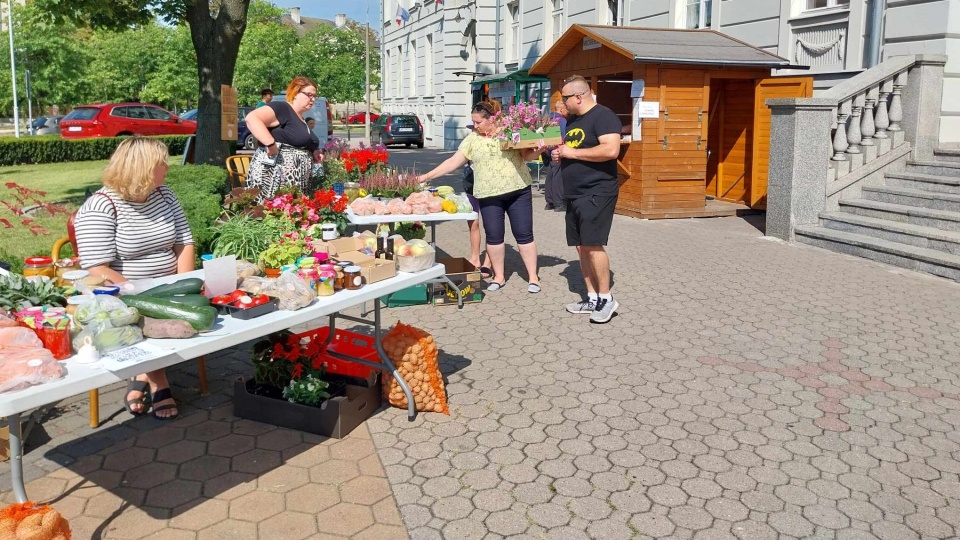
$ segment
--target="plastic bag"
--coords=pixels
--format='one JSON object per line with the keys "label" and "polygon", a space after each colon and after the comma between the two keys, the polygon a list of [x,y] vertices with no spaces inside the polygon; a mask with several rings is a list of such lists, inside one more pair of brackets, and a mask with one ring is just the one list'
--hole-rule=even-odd
{"label": "plastic bag", "polygon": [[[409,387],[414,398],[416,411],[449,413],[445,389],[438,363],[438,349],[432,336],[425,331],[398,322],[383,338],[383,348],[389,358]],[[383,397],[394,407],[407,408],[407,398],[391,373],[385,373],[382,388]]]}
{"label": "plastic bag", "polygon": [[436,259],[436,253],[433,247],[428,243],[423,240],[415,239],[409,241],[400,248],[395,248],[396,258],[398,265],[398,270],[402,272],[418,272],[426,270],[434,266]]}
{"label": "plastic bag", "polygon": [[236,268],[238,279],[237,281],[239,285],[245,279],[249,277],[259,276],[262,274],[262,270],[258,265],[242,259],[236,261]]}
{"label": "plastic bag", "polygon": [[118,298],[107,295],[95,295],[93,300],[80,305],[77,309],[74,315],[74,320],[84,325],[99,320],[110,320],[110,312],[127,309],[127,306]]}
{"label": "plastic bag", "polygon": [[17,323],[13,316],[6,311],[0,307],[0,328],[9,327],[13,327],[17,326]]}
{"label": "plastic bag", "polygon": [[457,208],[457,213],[468,213],[473,212],[473,207],[468,197],[464,194],[453,193],[444,197],[446,201],[447,199],[455,203]]}
{"label": "plastic bag", "polygon": [[140,318],[139,312],[136,308],[130,307],[125,307],[125,308],[113,310],[109,312],[109,322],[115,327],[119,327],[129,325],[134,325],[138,323]]}
{"label": "plastic bag", "polygon": [[9,350],[17,350],[43,348],[42,342],[34,330],[24,327],[17,326],[13,327],[8,327],[0,328],[0,351]]}
{"label": "plastic bag", "polygon": [[85,337],[90,337],[93,344],[102,355],[139,342],[143,340],[143,334],[139,327],[131,325],[120,326],[116,327],[108,320],[95,320],[88,324],[72,338],[73,349],[78,350],[83,345]]}
{"label": "plastic bag", "polygon": [[[265,294],[279,299],[279,309],[293,311],[310,305],[316,297],[316,291],[294,272],[283,272],[280,277],[275,279],[257,278],[247,278],[241,286],[242,290],[254,294]],[[258,292],[251,289],[259,289]]]}
{"label": "plastic bag", "polygon": [[[52,381],[60,378],[65,374],[62,365],[56,361],[50,351],[41,348],[17,349],[0,349],[0,393],[22,389],[27,387]],[[30,333],[34,333],[30,329],[23,329]]]}

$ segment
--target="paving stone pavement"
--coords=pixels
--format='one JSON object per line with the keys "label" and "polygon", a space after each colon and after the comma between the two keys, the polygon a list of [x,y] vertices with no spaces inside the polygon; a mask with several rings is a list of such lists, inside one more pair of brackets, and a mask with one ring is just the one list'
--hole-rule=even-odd
{"label": "paving stone pavement", "polygon": [[[960,312],[960,286],[947,281],[806,246],[790,245],[763,238],[754,219],[643,221],[617,216],[610,248],[620,314],[605,326],[562,310],[583,289],[571,249],[564,246],[562,214],[536,209],[535,226],[541,253],[543,293],[527,294],[523,275],[511,274],[507,287],[464,309],[425,306],[388,310],[384,318],[421,326],[437,337],[452,415],[424,414],[408,423],[404,411],[386,408],[343,441],[327,440],[232,418],[230,404],[233,377],[250,370],[242,347],[208,360],[213,394],[198,397],[192,365],[173,370],[174,391],[184,405],[184,418],[171,424],[116,415],[95,432],[86,427],[84,399],[61,405],[32,437],[27,462],[30,494],[64,511],[81,538],[328,538],[321,531],[343,538],[480,539],[816,538],[846,540],[960,537]],[[467,252],[464,224],[446,224],[438,228],[440,246],[458,257]],[[105,416],[119,409],[119,388],[101,398]],[[508,269],[522,269],[517,251],[508,239]],[[0,486],[9,486],[8,467],[0,465]]]}
{"label": "paving stone pavement", "polygon": [[[610,248],[619,313],[608,325],[595,325],[562,309],[582,290],[579,268],[569,264],[573,251],[564,245],[562,214],[537,210],[535,226],[541,254],[543,293],[527,294],[523,275],[509,275],[508,286],[460,312],[448,307],[417,307],[389,314],[434,333],[441,350],[441,368],[447,377],[451,416],[428,414],[408,423],[402,411],[388,410],[367,422],[412,539],[541,539],[728,538],[906,539],[960,537],[960,335],[960,286],[954,283],[818,249],[763,239],[757,218],[645,221],[616,216]],[[444,226],[439,243],[460,257],[466,253],[462,228]],[[523,269],[515,249],[508,246],[508,268]]]}

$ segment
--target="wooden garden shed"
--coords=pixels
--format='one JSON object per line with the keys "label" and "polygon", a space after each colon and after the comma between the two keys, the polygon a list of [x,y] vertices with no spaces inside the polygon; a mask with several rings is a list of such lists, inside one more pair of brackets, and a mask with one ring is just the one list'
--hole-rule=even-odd
{"label": "wooden garden shed", "polygon": [[[564,79],[577,74],[587,79],[598,102],[614,110],[624,123],[619,161],[620,189],[617,213],[644,218],[690,217],[734,214],[738,208],[765,209],[769,159],[770,113],[764,102],[769,98],[812,96],[812,77],[770,77],[771,69],[791,67],[789,61],[715,31],[574,25],[529,70],[530,75],[543,75],[551,79],[551,108],[559,101]],[[735,204],[706,204],[713,199]]]}

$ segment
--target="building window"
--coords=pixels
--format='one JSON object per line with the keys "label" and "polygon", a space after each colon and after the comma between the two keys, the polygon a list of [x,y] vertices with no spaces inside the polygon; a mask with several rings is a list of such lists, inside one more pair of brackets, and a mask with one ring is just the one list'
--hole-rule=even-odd
{"label": "building window", "polygon": [[605,11],[605,20],[601,21],[601,24],[605,24],[613,26],[622,25],[621,17],[622,15],[622,0],[606,0],[607,7]]}
{"label": "building window", "polygon": [[391,71],[389,66],[391,66],[391,55],[389,50],[384,52],[384,56],[382,60],[382,65],[387,67],[382,71],[382,79],[383,97],[389,97],[390,85],[390,79]]}
{"label": "building window", "polygon": [[425,95],[434,95],[433,76],[434,63],[433,52],[433,34],[428,34],[424,43],[424,75]]}
{"label": "building window", "polygon": [[411,40],[407,50],[408,58],[409,80],[409,96],[413,97],[417,95],[417,79],[416,42]]}
{"label": "building window", "polygon": [[686,0],[686,28],[691,29],[709,28],[711,25],[712,0]]}
{"label": "building window", "polygon": [[806,9],[809,10],[838,7],[843,6],[849,6],[849,0],[806,0]]}
{"label": "building window", "polygon": [[514,2],[507,5],[508,12],[509,16],[510,28],[507,41],[508,61],[515,62],[519,60],[520,43],[521,29],[520,23],[519,2]]}
{"label": "building window", "polygon": [[564,0],[548,0],[550,8],[550,12],[548,16],[550,34],[548,36],[552,43],[556,43],[562,35],[564,31],[563,16],[564,4]]}
{"label": "building window", "polygon": [[397,75],[395,83],[395,97],[402,97],[402,91],[403,69],[404,62],[403,49],[401,45],[397,49]]}

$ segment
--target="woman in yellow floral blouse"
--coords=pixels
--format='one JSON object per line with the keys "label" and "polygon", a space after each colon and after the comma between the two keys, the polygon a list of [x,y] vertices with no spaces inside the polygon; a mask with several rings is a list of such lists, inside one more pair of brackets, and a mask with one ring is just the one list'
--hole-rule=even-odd
{"label": "woman in yellow floral blouse", "polygon": [[500,109],[496,102],[485,101],[476,104],[472,110],[473,132],[464,139],[454,155],[429,172],[421,176],[420,180],[425,182],[455,171],[471,160],[474,173],[474,196],[479,200],[481,217],[486,238],[487,252],[493,273],[492,282],[486,290],[495,291],[503,288],[507,282],[504,270],[505,248],[505,216],[509,216],[511,230],[517,242],[519,251],[528,274],[528,292],[537,293],[541,291],[537,268],[537,253],[533,232],[532,179],[525,162],[535,159],[546,147],[540,147],[521,150],[501,150],[499,139],[495,139],[495,128],[492,118]]}

